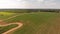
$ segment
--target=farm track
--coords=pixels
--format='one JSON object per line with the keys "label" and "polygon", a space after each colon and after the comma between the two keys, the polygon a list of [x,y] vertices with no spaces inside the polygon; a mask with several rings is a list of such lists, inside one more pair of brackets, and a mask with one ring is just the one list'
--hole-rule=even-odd
{"label": "farm track", "polygon": [[19,16],[20,15],[16,15],[12,16],[6,19],[3,19],[3,21],[6,20]]}
{"label": "farm track", "polygon": [[16,22],[18,23],[13,23],[2,25],[0,25],[1,26],[7,26],[13,24],[17,24],[18,26],[7,31],[1,34],[9,34],[14,31],[21,27],[23,24],[21,23]]}
{"label": "farm track", "polygon": [[12,23],[10,23],[8,24],[2,21],[7,20],[13,18],[17,16],[18,16],[20,15],[16,15],[14,16],[13,16],[3,20],[0,20],[2,22],[0,24],[3,24],[1,25],[0,26],[4,27],[2,26],[7,26],[13,24],[17,24],[18,26],[7,31],[1,34],[9,34],[14,31],[21,27],[22,26],[24,25],[20,22]]}

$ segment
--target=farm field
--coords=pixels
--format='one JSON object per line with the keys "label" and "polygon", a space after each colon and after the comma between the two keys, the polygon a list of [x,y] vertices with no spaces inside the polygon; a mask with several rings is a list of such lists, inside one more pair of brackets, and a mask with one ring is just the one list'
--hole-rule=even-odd
{"label": "farm field", "polygon": [[[8,19],[9,17],[8,18],[5,18],[6,20],[3,21],[7,23],[19,22],[19,21],[22,22],[23,26],[18,29],[11,34],[60,34],[60,27],[59,26],[60,26],[60,14],[59,13],[51,13],[51,12],[40,12],[40,13],[21,13],[21,14],[17,14],[19,16],[13,17],[13,16],[10,16],[10,17],[13,17],[13,18]],[[2,32],[6,32],[8,30],[4,31],[5,28],[4,27],[1,33],[2,34]],[[9,27],[11,27],[11,26],[7,27],[7,29],[9,28],[10,29]],[[5,17],[7,17],[6,15]],[[13,14],[16,15],[16,14]],[[9,16],[9,15],[8,16]],[[2,16],[3,17],[3,16]]]}
{"label": "farm field", "polygon": [[16,13],[12,13],[6,12],[0,12],[0,19],[6,19],[12,16],[16,15]]}
{"label": "farm field", "polygon": [[4,33],[5,31],[10,30],[10,29],[18,26],[19,25],[14,24],[10,25],[1,27],[0,25],[0,34]]}

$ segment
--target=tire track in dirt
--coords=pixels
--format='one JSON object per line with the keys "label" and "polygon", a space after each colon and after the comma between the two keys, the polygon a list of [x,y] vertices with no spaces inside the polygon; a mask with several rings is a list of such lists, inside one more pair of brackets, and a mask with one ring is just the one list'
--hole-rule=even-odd
{"label": "tire track in dirt", "polygon": [[[14,16],[13,16],[3,20],[1,20],[1,24],[2,24],[4,25],[0,25],[1,26],[7,26],[13,24],[17,24],[18,26],[7,31],[1,34],[9,34],[22,26],[23,24],[18,22],[16,23],[10,23],[8,24],[3,21],[6,20],[19,16],[20,15],[16,15]],[[23,13],[23,15],[24,15],[24,14]]]}
{"label": "tire track in dirt", "polygon": [[15,15],[13,16],[12,16],[6,19],[3,19],[3,21],[6,20],[17,17],[18,16],[20,15]]}
{"label": "tire track in dirt", "polygon": [[21,27],[22,27],[23,24],[21,23],[9,23],[11,24],[0,25],[1,26],[7,26],[13,24],[17,24],[18,26],[7,31],[1,34],[8,34],[16,30]]}

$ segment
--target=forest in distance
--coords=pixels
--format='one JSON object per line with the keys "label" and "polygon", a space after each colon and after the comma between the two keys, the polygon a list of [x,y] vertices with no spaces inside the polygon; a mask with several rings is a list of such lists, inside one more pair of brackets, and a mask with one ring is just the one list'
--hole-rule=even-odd
{"label": "forest in distance", "polygon": [[1,11],[6,12],[10,12],[21,13],[26,13],[37,12],[54,12],[59,13],[60,11],[60,9],[0,9],[0,12],[3,12]]}

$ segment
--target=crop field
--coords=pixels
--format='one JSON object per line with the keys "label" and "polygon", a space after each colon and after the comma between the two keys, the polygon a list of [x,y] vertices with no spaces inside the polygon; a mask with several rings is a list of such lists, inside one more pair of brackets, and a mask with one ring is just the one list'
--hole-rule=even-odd
{"label": "crop field", "polygon": [[6,19],[12,16],[17,15],[16,13],[12,13],[6,12],[0,12],[0,19]]}
{"label": "crop field", "polygon": [[[37,13],[21,13],[21,14],[17,14],[17,13],[13,14],[10,13],[11,15],[7,15],[7,16],[5,16],[5,14],[2,16],[0,18],[2,17],[2,19],[5,23],[21,22],[23,25],[20,28],[17,29],[12,33],[11,34],[60,34],[60,27],[59,26],[60,26],[60,14],[59,13],[51,13],[51,12],[41,12],[39,13],[37,12]],[[9,31],[9,29],[14,28],[16,25],[14,27],[12,27],[13,25],[10,26],[8,27],[6,26],[6,27],[4,27],[3,26],[0,28],[1,31],[0,32],[2,34],[3,32]],[[3,18],[5,18],[5,20],[3,20]],[[18,16],[15,16],[17,14]],[[13,18],[10,18],[10,17],[13,17]],[[15,17],[13,17],[14,15]],[[5,30],[6,28],[7,30]],[[8,13],[9,14],[9,13]],[[11,16],[12,15],[12,16]],[[5,16],[5,17],[4,16]],[[9,17],[8,16],[9,16]],[[6,18],[5,18],[6,17]],[[7,17],[8,17],[8,18]],[[9,18],[10,18],[10,19]]]}

